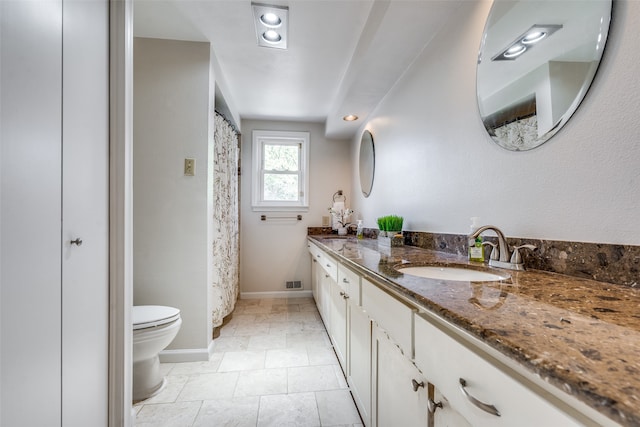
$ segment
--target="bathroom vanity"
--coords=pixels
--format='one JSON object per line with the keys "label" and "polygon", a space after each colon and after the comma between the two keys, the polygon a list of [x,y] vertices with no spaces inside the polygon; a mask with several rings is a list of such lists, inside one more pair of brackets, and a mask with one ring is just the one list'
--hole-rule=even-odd
{"label": "bathroom vanity", "polygon": [[[308,246],[312,261],[312,292],[365,425],[370,426],[515,426],[640,425],[640,317],[636,314],[640,303],[640,291],[631,288],[539,271],[513,271],[492,269],[459,256],[412,247],[379,247],[376,240],[317,236],[308,236]],[[500,280],[478,281],[425,278],[403,273],[398,269],[408,266],[452,267],[499,274]]]}

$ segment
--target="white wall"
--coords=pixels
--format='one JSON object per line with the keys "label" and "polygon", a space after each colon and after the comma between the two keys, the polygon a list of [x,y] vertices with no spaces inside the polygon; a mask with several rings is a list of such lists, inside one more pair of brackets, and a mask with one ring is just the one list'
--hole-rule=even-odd
{"label": "white wall", "polygon": [[[208,43],[190,42],[137,38],[134,45],[134,183],[133,187],[134,207],[134,305],[148,304],[173,306],[180,309],[183,321],[181,331],[168,349],[205,349],[211,340],[210,309],[208,305],[211,241],[209,226],[211,222],[211,171],[208,167],[213,138],[209,120],[213,120],[211,109],[213,94],[210,72],[210,48]],[[196,176],[183,176],[184,158],[196,158]]]}
{"label": "white wall", "polygon": [[[342,189],[347,197],[347,205],[351,206],[350,146],[347,140],[327,140],[324,136],[324,125],[319,123],[283,122],[248,120],[242,120],[241,185],[241,213],[240,236],[241,240],[240,287],[242,293],[253,292],[274,292],[285,291],[285,281],[302,280],[304,289],[310,290],[310,266],[306,245],[307,226],[321,226],[322,216],[328,215],[327,209],[332,205],[332,196],[338,189]],[[309,212],[302,212],[303,221],[260,221],[261,212],[252,212],[251,207],[251,190],[252,130],[310,131],[310,187]],[[292,215],[292,213],[273,213],[273,215]]]}
{"label": "white wall", "polygon": [[589,242],[640,244],[640,229],[637,223],[640,210],[640,143],[640,120],[636,112],[640,110],[640,51],[637,47],[637,29],[640,25],[640,2],[620,1],[615,3],[613,23],[603,60],[590,91],[574,116],[562,130],[543,146],[528,152],[510,152],[499,147],[486,135],[478,114],[475,95],[475,72],[478,49],[490,2],[465,2],[460,9],[454,25],[446,25],[401,80],[387,96],[364,126],[372,132],[376,149],[376,174],[371,196],[365,199],[360,194],[357,161],[359,135],[351,143],[354,208],[363,214],[366,227],[376,227],[374,218],[386,214],[399,214],[406,218],[405,230],[468,234],[470,216],[479,216],[483,224],[496,224],[509,236]]}

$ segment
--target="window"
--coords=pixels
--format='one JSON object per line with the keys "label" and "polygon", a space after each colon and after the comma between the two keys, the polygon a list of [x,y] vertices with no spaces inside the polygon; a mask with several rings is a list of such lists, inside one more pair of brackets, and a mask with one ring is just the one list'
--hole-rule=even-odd
{"label": "window", "polygon": [[253,131],[253,165],[252,204],[253,210],[262,211],[294,210],[299,211],[308,209],[308,156],[309,132]]}

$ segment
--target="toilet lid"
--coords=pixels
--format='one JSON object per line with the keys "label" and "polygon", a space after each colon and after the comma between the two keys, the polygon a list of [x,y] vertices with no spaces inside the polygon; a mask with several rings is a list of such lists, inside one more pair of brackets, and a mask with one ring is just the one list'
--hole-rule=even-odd
{"label": "toilet lid", "polygon": [[164,306],[142,305],[144,306],[133,306],[132,315],[133,330],[141,329],[158,326],[170,323],[180,318],[180,310],[176,308]]}

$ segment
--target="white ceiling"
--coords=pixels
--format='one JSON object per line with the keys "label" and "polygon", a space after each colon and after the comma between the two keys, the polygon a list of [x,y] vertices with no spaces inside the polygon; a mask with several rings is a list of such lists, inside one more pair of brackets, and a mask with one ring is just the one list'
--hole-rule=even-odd
{"label": "white ceiling", "polygon": [[[134,0],[134,32],[135,36],[210,42],[227,86],[227,93],[241,118],[325,122],[327,136],[331,138],[347,138],[353,135],[361,124],[452,14],[462,0],[279,0],[258,2],[289,6],[289,41],[287,50],[264,48],[257,45],[250,0]],[[355,113],[361,119],[356,122],[343,122],[342,116]]]}

